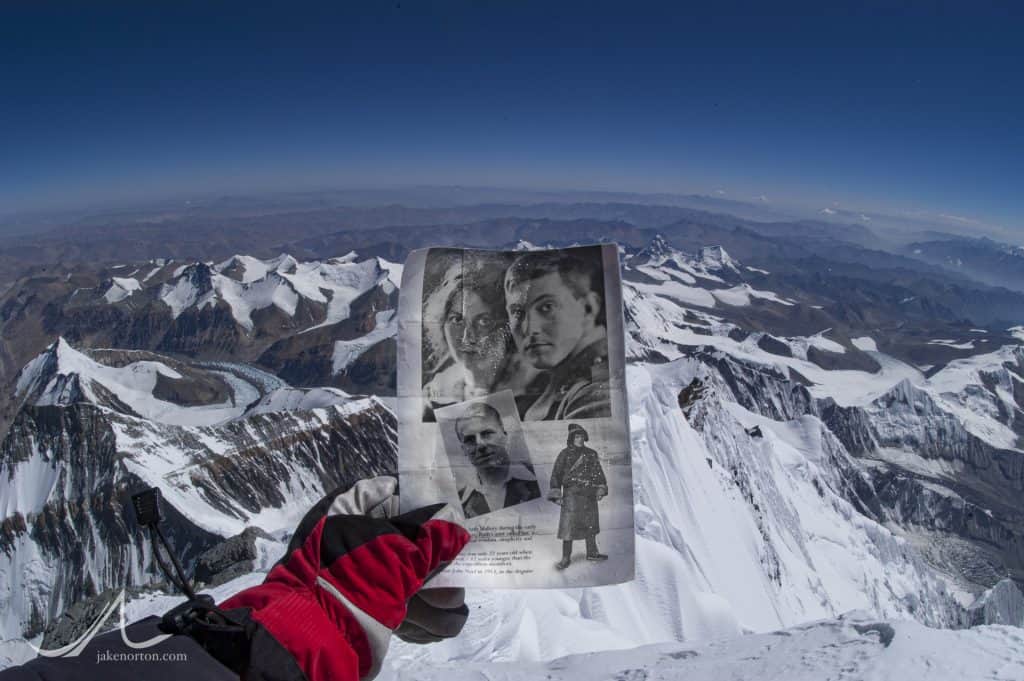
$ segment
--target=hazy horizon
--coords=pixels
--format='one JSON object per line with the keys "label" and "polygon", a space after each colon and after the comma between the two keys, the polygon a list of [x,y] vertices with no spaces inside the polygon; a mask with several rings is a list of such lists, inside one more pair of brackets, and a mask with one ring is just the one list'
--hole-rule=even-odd
{"label": "hazy horizon", "polygon": [[769,200],[764,197],[734,197],[721,190],[711,194],[653,193],[592,189],[496,187],[465,185],[400,185],[359,187],[253,188],[230,192],[207,191],[99,201],[86,205],[56,209],[0,214],[0,238],[43,236],[52,230],[77,225],[127,221],[141,224],[191,216],[199,220],[205,217],[304,213],[345,209],[383,209],[391,206],[425,210],[499,206],[531,208],[548,204],[578,204],[595,206],[595,220],[600,206],[609,204],[686,209],[757,222],[821,222],[867,229],[883,237],[898,239],[917,234],[920,238],[959,237],[987,238],[1024,247],[1024,234],[964,217],[919,210],[885,212],[865,210],[852,206],[819,207],[814,202]]}
{"label": "hazy horizon", "polygon": [[796,4],[767,8],[741,3],[699,8],[653,2],[626,10],[613,2],[551,6],[529,2],[512,5],[453,2],[427,7],[411,3],[357,7],[183,3],[162,9],[118,2],[99,7],[5,7],[0,12],[6,107],[0,108],[0,215],[60,211],[104,204],[131,204],[186,196],[305,191],[337,187],[462,186],[577,192],[700,195],[802,210],[923,216],[1015,242],[1024,236],[1019,160],[1024,152],[1024,94],[1017,85],[1024,60],[1014,12],[994,6],[963,9],[826,8]]}

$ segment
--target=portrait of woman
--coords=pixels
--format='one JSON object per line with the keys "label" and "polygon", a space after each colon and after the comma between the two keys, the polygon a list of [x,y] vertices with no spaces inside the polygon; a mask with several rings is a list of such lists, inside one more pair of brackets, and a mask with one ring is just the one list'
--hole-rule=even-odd
{"label": "portrait of woman", "polygon": [[538,372],[520,360],[508,323],[503,286],[505,273],[510,260],[504,254],[432,251],[424,288],[423,315],[423,393],[426,400],[424,420],[433,421],[433,409],[509,389],[516,395],[521,395]]}

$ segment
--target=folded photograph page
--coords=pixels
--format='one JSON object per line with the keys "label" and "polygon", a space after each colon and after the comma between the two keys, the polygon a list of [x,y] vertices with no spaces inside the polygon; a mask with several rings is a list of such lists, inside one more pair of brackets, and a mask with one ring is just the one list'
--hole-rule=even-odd
{"label": "folded photograph page", "polygon": [[432,581],[432,585],[495,588],[583,587],[628,581],[634,576],[634,534],[631,459],[626,397],[622,299],[617,246],[599,245],[552,250],[502,252],[441,248],[413,251],[404,266],[399,306],[398,375],[399,481],[403,511],[446,501],[472,535],[472,540],[456,561]]}

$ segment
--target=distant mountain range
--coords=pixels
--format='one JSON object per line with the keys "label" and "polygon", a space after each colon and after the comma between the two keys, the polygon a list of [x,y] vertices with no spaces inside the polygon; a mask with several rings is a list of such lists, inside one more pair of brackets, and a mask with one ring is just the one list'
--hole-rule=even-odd
{"label": "distant mountain range", "polygon": [[994,286],[1000,286],[1019,291],[1024,291],[1024,248],[1000,243],[987,238],[970,239],[966,238],[948,238],[928,241],[918,241],[908,244],[903,250],[906,255],[966,276],[974,280]]}
{"label": "distant mountain range", "polygon": [[[614,587],[545,593],[485,592],[471,594],[474,616],[465,637],[419,654],[436,660],[536,659],[673,640],[723,639],[796,627],[861,609],[878,623],[907,617],[930,626],[965,627],[977,620],[969,605],[1007,577],[1024,582],[1024,471],[1024,294],[981,283],[915,257],[876,250],[820,226],[754,227],[744,220],[689,215],[658,226],[638,226],[623,217],[494,217],[476,221],[326,230],[310,235],[254,227],[255,248],[194,258],[152,254],[156,242],[139,241],[146,258],[39,264],[13,280],[0,298],[0,347],[3,426],[0,453],[0,582],[12,586],[1,593],[0,639],[53,633],[65,610],[123,584],[137,590],[136,608],[168,598],[128,509],[128,493],[141,484],[160,486],[169,505],[169,533],[189,566],[209,565],[208,552],[243,545],[247,559],[201,573],[213,584],[237,585],[273,564],[298,516],[324,491],[366,475],[395,471],[395,313],[403,259],[411,248],[432,244],[529,249],[605,240],[621,244],[638,540],[637,581]],[[222,233],[213,251],[244,237]],[[821,624],[819,632],[845,632],[845,624]]]}

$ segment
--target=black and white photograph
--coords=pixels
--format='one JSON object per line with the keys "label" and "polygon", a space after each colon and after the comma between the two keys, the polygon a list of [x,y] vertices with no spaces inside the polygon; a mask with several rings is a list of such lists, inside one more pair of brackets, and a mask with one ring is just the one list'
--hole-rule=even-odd
{"label": "black and white photograph", "polygon": [[491,396],[438,409],[436,413],[441,432],[441,439],[451,471],[455,480],[459,506],[467,519],[476,517],[518,505],[541,497],[540,484],[526,447],[511,391],[502,391]]}
{"label": "black and white photograph", "polygon": [[606,244],[555,249],[529,249],[501,252],[439,248],[411,252],[403,272],[398,315],[398,385],[399,467],[403,508],[446,501],[460,514],[474,541],[440,579],[443,586],[519,588],[572,587],[619,583],[632,578],[634,567],[632,472],[627,417],[622,301],[618,246]]}
{"label": "black and white photograph", "polygon": [[560,571],[568,568],[572,562],[574,541],[583,540],[586,548],[585,559],[594,562],[605,562],[609,557],[599,550],[597,540],[600,529],[598,505],[609,493],[608,481],[598,453],[586,445],[590,438],[588,431],[581,424],[569,423],[567,431],[566,447],[559,452],[551,474],[548,498],[560,506],[557,538],[562,541],[562,559],[555,565]]}
{"label": "black and white photograph", "polygon": [[504,390],[512,391],[522,421],[598,418],[611,416],[607,299],[605,293],[605,269],[600,246],[569,249],[503,253],[433,248],[427,255],[423,280],[422,339],[422,389],[425,400],[424,419],[431,422],[435,408]]}

